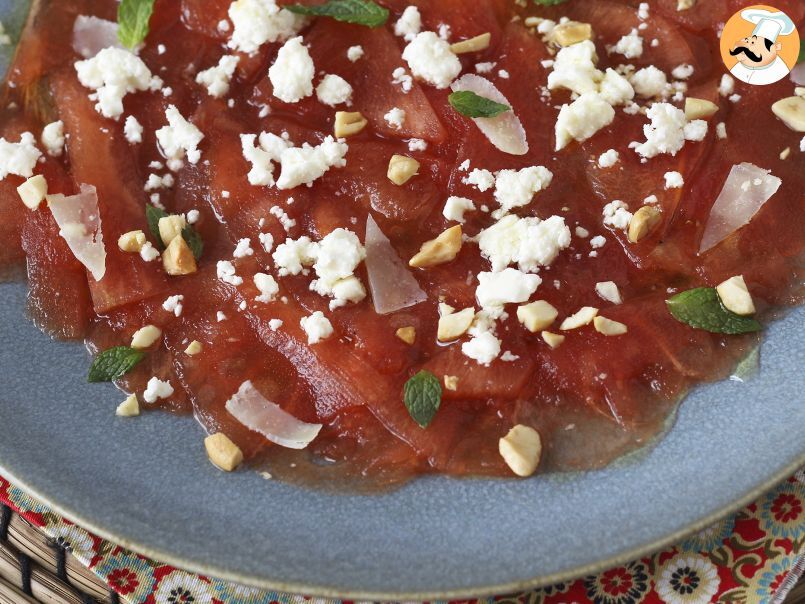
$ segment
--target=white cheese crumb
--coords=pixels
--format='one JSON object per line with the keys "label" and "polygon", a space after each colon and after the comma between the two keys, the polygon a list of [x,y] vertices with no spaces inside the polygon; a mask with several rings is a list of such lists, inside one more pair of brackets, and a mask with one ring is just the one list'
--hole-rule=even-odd
{"label": "white cheese crumb", "polygon": [[605,245],[606,241],[605,237],[601,235],[597,235],[590,240],[590,244],[593,249],[600,249]]}
{"label": "white cheese crumb", "polygon": [[337,75],[331,74],[327,74],[321,81],[316,89],[317,98],[322,103],[329,106],[335,106],[344,103],[351,106],[351,99],[353,92],[352,86],[344,79]]}
{"label": "white cheese crumb", "polygon": [[230,22],[226,19],[221,19],[217,24],[216,28],[218,32],[222,33],[226,33],[230,31],[231,27]]}
{"label": "white cheese crumb", "polygon": [[334,299],[330,305],[330,311],[349,302],[357,303],[366,297],[366,292],[363,286],[353,273],[359,264],[365,259],[366,253],[357,236],[353,232],[339,227],[327,235],[313,248],[311,253],[316,257],[313,266],[318,278],[310,284],[310,289],[323,296],[328,296]]}
{"label": "white cheese crumb", "polygon": [[502,170],[496,175],[494,197],[500,205],[502,213],[506,213],[517,207],[521,207],[530,203],[536,193],[548,187],[552,181],[553,173],[543,166],[533,166],[518,170]]}
{"label": "white cheese crumb", "polygon": [[494,62],[483,62],[475,64],[475,68],[476,72],[481,74],[488,73],[492,71],[497,64]]}
{"label": "white cheese crumb", "polygon": [[196,76],[196,83],[206,86],[208,92],[212,97],[219,98],[225,95],[229,92],[230,84],[236,68],[239,62],[240,57],[236,55],[224,55],[219,61],[217,65],[200,72]]}
{"label": "white cheese crumb", "polygon": [[452,51],[449,43],[439,37],[433,32],[421,32],[406,46],[401,57],[406,60],[413,75],[440,89],[447,88],[460,73],[462,68],[460,60]]}
{"label": "white cheese crumb", "polygon": [[263,273],[256,273],[253,279],[255,286],[260,293],[255,299],[259,302],[268,303],[272,302],[275,298],[279,291],[279,287],[273,276]]}
{"label": "white cheese crumb", "polygon": [[227,317],[225,313],[221,311],[217,311],[216,316],[216,318],[217,322],[221,322],[227,319]]}
{"label": "white cheese crumb", "polygon": [[718,91],[721,96],[727,97],[734,93],[735,84],[735,80],[728,74],[723,74],[720,81]]}
{"label": "white cheese crumb", "polygon": [[282,320],[278,319],[271,319],[268,324],[270,329],[275,332],[276,331],[282,326],[284,322]]}
{"label": "white cheese crumb", "polygon": [[629,59],[640,57],[643,53],[643,38],[638,35],[638,30],[632,29],[630,33],[621,37],[615,45],[607,48],[610,53],[620,54]]}
{"label": "white cheese crumb", "polygon": [[196,209],[192,209],[187,212],[186,218],[187,224],[194,224],[199,221],[200,216],[200,212]]}
{"label": "white cheese crumb", "polygon": [[365,52],[361,45],[357,45],[355,46],[351,46],[347,51],[347,56],[349,61],[354,63],[364,56]]}
{"label": "white cheese crumb", "polygon": [[221,281],[235,286],[239,286],[244,282],[241,276],[236,275],[236,270],[232,262],[227,260],[217,261],[217,278]]}
{"label": "white cheese crumb", "polygon": [[488,366],[493,360],[499,356],[501,349],[501,341],[490,331],[483,331],[472,337],[470,341],[463,343],[461,349],[464,355],[476,361],[481,365]]}
{"label": "white cheese crumb", "polygon": [[[305,21],[302,17],[278,7],[275,0],[237,0],[230,5],[228,12],[229,17],[234,25],[234,29],[228,44],[229,48],[246,53],[253,54],[258,50],[260,46],[268,42],[284,41],[294,35],[301,28]],[[218,23],[218,30],[224,32],[229,31],[229,24],[225,20]]]}
{"label": "white cheese crumb", "polygon": [[243,238],[239,240],[233,253],[233,257],[237,258],[241,258],[254,255],[254,251],[251,247],[251,240],[248,238]]}
{"label": "white cheese crumb", "polygon": [[693,141],[700,141],[704,139],[708,130],[708,125],[705,120],[697,119],[699,120],[694,120],[688,123],[684,126],[683,133],[686,140]]}
{"label": "white cheese crumb", "polygon": [[145,402],[153,404],[159,399],[165,399],[173,395],[174,390],[170,382],[161,380],[156,377],[151,377],[148,382],[145,390],[143,394],[143,398]]}
{"label": "white cheese crumb", "polygon": [[169,105],[165,112],[169,124],[156,131],[156,137],[161,150],[167,159],[168,167],[175,172],[182,167],[185,158],[192,164],[196,164],[202,155],[197,145],[205,138],[201,131],[193,124],[185,119],[174,105]]}
{"label": "white cheese crumb", "polygon": [[408,141],[408,147],[409,151],[425,151],[428,145],[426,141],[417,138],[413,138]]}
{"label": "white cheese crumb", "polygon": [[172,295],[165,300],[162,305],[162,308],[167,311],[173,313],[177,317],[181,316],[183,309],[183,304],[182,304],[184,297],[183,295]]}
{"label": "white cheese crumb", "polygon": [[387,112],[384,116],[385,121],[391,126],[396,129],[401,129],[405,121],[406,116],[406,112],[404,110],[397,107],[393,107],[389,112]]}
{"label": "white cheese crumb", "polygon": [[493,173],[488,170],[475,168],[471,171],[468,176],[462,179],[463,183],[476,187],[480,192],[484,192],[493,187],[495,183],[495,177]]}
{"label": "white cheese crumb", "polygon": [[272,206],[269,210],[270,214],[277,218],[277,219],[286,232],[290,232],[291,229],[296,225],[296,221],[289,216],[286,211],[279,206]]}
{"label": "white cheese crumb", "polygon": [[305,142],[302,147],[290,147],[284,150],[280,156],[281,172],[276,184],[278,189],[290,189],[303,184],[308,185],[325,174],[332,167],[340,168],[346,165],[345,157],[348,150],[348,145],[340,140],[336,141],[332,136],[327,136],[320,145],[314,147]]}
{"label": "white cheese crumb", "polygon": [[602,98],[600,94],[593,92],[583,94],[571,103],[562,105],[555,127],[556,146],[554,150],[558,151],[565,147],[571,140],[583,141],[591,137],[602,128],[608,125],[614,120],[615,112],[611,105]]}
{"label": "white cheese crumb", "polygon": [[595,288],[597,295],[603,299],[617,305],[622,304],[622,298],[617,285],[612,281],[607,281],[605,282],[600,282],[596,283]]}
{"label": "white cheese crumb", "polygon": [[676,171],[669,171],[664,174],[665,184],[665,189],[680,188],[684,186],[684,180],[682,174]]}
{"label": "white cheese crumb", "polygon": [[304,45],[302,37],[298,36],[289,40],[280,48],[275,61],[269,70],[269,78],[273,87],[273,95],[284,102],[289,103],[295,103],[313,94],[313,81],[315,73],[314,63],[307,49]]}
{"label": "white cheese crumb", "polygon": [[651,98],[661,96],[666,90],[668,84],[666,75],[663,71],[651,65],[637,71],[631,76],[630,81],[634,89],[637,94],[646,98]]}
{"label": "white cheese crumb", "polygon": [[58,157],[62,155],[65,143],[64,128],[64,123],[60,120],[48,124],[43,129],[41,137],[41,141],[48,154],[53,157]]}
{"label": "white cheese crumb", "polygon": [[273,174],[274,167],[272,162],[279,162],[283,150],[293,145],[290,142],[274,134],[264,132],[259,135],[259,147],[254,143],[258,138],[255,134],[241,134],[241,141],[243,157],[253,165],[248,175],[248,182],[255,186],[272,186],[276,183]]}
{"label": "white cheese crumb", "polygon": [[475,294],[479,305],[492,317],[498,317],[502,314],[504,305],[510,303],[521,303],[527,301],[543,281],[537,274],[528,274],[513,268],[507,268],[499,272],[481,272],[477,276],[479,282]]}
{"label": "white cheese crumb", "polygon": [[10,174],[21,176],[25,178],[30,178],[37,163],[42,154],[36,146],[34,135],[29,132],[23,132],[18,143],[7,142],[5,138],[0,138],[0,180],[4,179]]}
{"label": "white cheese crumb", "polygon": [[694,67],[689,64],[681,64],[674,68],[671,73],[674,78],[681,80],[685,80],[689,78],[694,72]]}
{"label": "white cheese crumb", "polygon": [[534,217],[520,218],[515,215],[508,215],[480,233],[478,237],[478,242],[481,254],[491,262],[493,271],[501,271],[511,264],[517,263],[520,270],[527,272],[537,271],[540,266],[549,266],[563,249],[567,248],[571,241],[571,234],[562,217],[552,216],[544,220]]}
{"label": "white cheese crumb", "polygon": [[473,201],[467,198],[454,196],[452,196],[447,199],[443,211],[443,215],[446,219],[463,224],[465,221],[464,214],[468,211],[473,211],[476,209]]}
{"label": "white cheese crumb", "polygon": [[403,67],[397,67],[392,73],[392,83],[401,85],[402,92],[406,94],[412,90],[413,84],[413,79],[406,71]]}
{"label": "white cheese crumb", "polygon": [[142,143],[142,136],[144,129],[136,117],[130,115],[126,118],[124,126],[124,135],[127,141],[132,144]]}
{"label": "white cheese crumb", "polygon": [[411,5],[404,10],[401,16],[394,25],[394,32],[396,36],[403,37],[408,42],[412,41],[420,32],[422,24],[420,12],[416,6]]}
{"label": "white cheese crumb", "polygon": [[583,238],[587,238],[589,235],[589,231],[581,226],[577,226],[575,229],[575,233],[577,237]]}
{"label": "white cheese crumb", "polygon": [[642,127],[647,140],[643,143],[631,143],[637,153],[646,158],[651,158],[661,153],[668,153],[674,156],[684,145],[685,140],[684,131],[686,120],[684,112],[678,108],[668,103],[654,103],[647,112],[647,116],[652,122]]}
{"label": "white cheese crumb", "polygon": [[281,244],[277,246],[272,256],[280,276],[297,275],[301,273],[306,266],[311,266],[315,261],[315,256],[317,252],[316,244],[312,243],[310,237],[304,236],[296,240],[288,238]]}
{"label": "white cheese crumb", "polygon": [[510,77],[510,73],[506,70],[502,69],[498,71],[498,76],[503,79],[509,79]]}
{"label": "white cheese crumb", "polygon": [[642,21],[648,20],[649,15],[649,10],[650,8],[648,2],[643,2],[639,4],[638,11],[638,18]]}
{"label": "white cheese crumb", "polygon": [[626,230],[632,217],[632,213],[628,211],[628,205],[619,200],[614,200],[606,205],[603,209],[603,224],[616,229]]}
{"label": "white cheese crumb", "polygon": [[717,137],[721,140],[726,139],[727,135],[726,126],[724,122],[719,122],[716,126],[716,131]]}
{"label": "white cheese crumb", "polygon": [[325,317],[321,311],[315,311],[311,316],[303,317],[300,321],[300,325],[307,335],[309,345],[315,344],[331,336],[334,331],[332,325],[329,320]]}
{"label": "white cheese crumb", "polygon": [[150,262],[156,260],[160,255],[159,251],[150,243],[152,242],[146,242],[141,249],[139,253],[141,258],[145,261]]}
{"label": "white cheese crumb", "polygon": [[609,149],[600,155],[597,163],[599,168],[605,169],[611,167],[615,165],[619,159],[619,153],[613,149]]}

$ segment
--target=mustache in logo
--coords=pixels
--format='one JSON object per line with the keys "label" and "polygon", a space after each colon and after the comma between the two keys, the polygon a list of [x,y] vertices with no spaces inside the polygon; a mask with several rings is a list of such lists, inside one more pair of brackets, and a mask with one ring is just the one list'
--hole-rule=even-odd
{"label": "mustache in logo", "polygon": [[730,56],[734,56],[738,55],[743,52],[751,61],[755,62],[759,62],[763,59],[761,56],[756,54],[750,50],[746,47],[741,46],[729,51]]}

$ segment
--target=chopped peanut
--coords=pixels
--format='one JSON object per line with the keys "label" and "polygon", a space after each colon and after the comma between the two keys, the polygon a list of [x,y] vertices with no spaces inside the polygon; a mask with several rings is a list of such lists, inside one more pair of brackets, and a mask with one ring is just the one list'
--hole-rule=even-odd
{"label": "chopped peanut", "polygon": [[691,97],[687,97],[685,100],[685,105],[684,110],[686,118],[690,121],[697,119],[703,119],[714,115],[719,109],[716,104],[708,100]]}
{"label": "chopped peanut", "polygon": [[629,330],[625,324],[612,320],[606,318],[602,316],[596,316],[593,321],[596,331],[606,336],[624,335]]}
{"label": "chopped peanut", "polygon": [[447,390],[456,391],[458,386],[459,380],[458,376],[444,375],[444,385]]}
{"label": "chopped peanut", "polygon": [[387,174],[390,181],[399,186],[401,186],[408,182],[411,178],[417,174],[420,166],[418,161],[409,157],[395,154],[390,158]]}
{"label": "chopped peanut", "polygon": [[779,100],[772,105],[772,111],[787,127],[796,132],[805,132],[805,97],[799,96],[792,96]]}
{"label": "chopped peanut", "polygon": [[452,312],[452,310],[444,313],[440,316],[438,324],[437,339],[442,342],[455,340],[467,332],[472,324],[475,317],[475,312],[473,308],[466,308],[458,312]]}
{"label": "chopped peanut", "polygon": [[230,472],[236,469],[243,461],[243,456],[242,452],[237,445],[232,442],[224,433],[220,432],[207,437],[204,442],[208,457],[213,464],[224,471]]}
{"label": "chopped peanut", "polygon": [[651,205],[644,205],[636,211],[629,223],[628,230],[628,240],[632,243],[636,243],[646,236],[658,225],[661,220],[661,212],[658,208]]}
{"label": "chopped peanut", "polygon": [[36,210],[47,195],[48,187],[45,177],[41,175],[35,175],[28,179],[17,188],[18,193],[25,206],[32,210]]}
{"label": "chopped peanut", "polygon": [[460,54],[484,50],[490,46],[491,34],[487,32],[469,39],[463,40],[455,43],[450,46],[451,51],[455,54]]}
{"label": "chopped peanut", "polygon": [[146,237],[142,229],[125,233],[118,238],[118,245],[119,249],[125,252],[139,253],[142,249],[146,242]]}
{"label": "chopped peanut", "polygon": [[158,225],[160,237],[164,245],[167,246],[177,237],[181,236],[183,230],[186,226],[186,218],[182,215],[170,215],[159,219]]}
{"label": "chopped peanut", "polygon": [[783,160],[787,159],[790,155],[791,151],[791,147],[786,147],[779,155],[780,159]]}
{"label": "chopped peanut", "polygon": [[697,0],[678,0],[677,5],[677,11],[680,12],[686,10],[688,10],[696,5]]}
{"label": "chopped peanut", "polygon": [[542,300],[538,300],[529,304],[519,306],[517,310],[517,318],[530,332],[535,333],[544,329],[552,324],[558,315],[557,309],[547,302]]}
{"label": "chopped peanut", "polygon": [[140,410],[138,400],[135,394],[130,394],[116,409],[116,415],[122,417],[131,417],[140,415]]}
{"label": "chopped peanut", "polygon": [[715,288],[724,307],[736,314],[744,316],[754,314],[756,310],[751,296],[742,275],[730,277]]}
{"label": "chopped peanut", "polygon": [[175,237],[170,243],[162,254],[163,266],[165,270],[169,275],[176,276],[190,274],[196,272],[197,268],[196,262],[192,252],[185,241],[183,237]]}
{"label": "chopped peanut", "polygon": [[202,344],[198,340],[194,340],[187,346],[185,350],[184,349],[185,354],[192,356],[198,354],[202,351]]}
{"label": "chopped peanut", "polygon": [[364,116],[359,112],[348,112],[338,111],[335,116],[334,134],[336,138],[344,138],[361,132],[366,126],[368,122]]}
{"label": "chopped peanut", "polygon": [[532,428],[518,423],[504,437],[499,440],[499,453],[515,475],[522,477],[533,475],[539,465],[542,449],[541,437],[538,432]]}
{"label": "chopped peanut", "polygon": [[416,336],[416,329],[412,326],[400,327],[396,332],[396,335],[399,339],[408,344],[411,345],[415,342]]}
{"label": "chopped peanut", "polygon": [[146,349],[153,345],[162,335],[161,329],[153,325],[146,325],[135,332],[132,337],[131,347],[137,349]]}
{"label": "chopped peanut", "polygon": [[456,225],[447,229],[436,238],[426,242],[422,245],[420,250],[409,262],[409,266],[419,268],[429,267],[452,261],[456,257],[462,246],[462,229],[460,225]]}
{"label": "chopped peanut", "polygon": [[551,32],[549,37],[553,42],[559,46],[566,47],[592,38],[592,29],[591,24],[573,21],[567,21],[556,26]]}
{"label": "chopped peanut", "polygon": [[558,348],[565,340],[566,336],[547,331],[542,331],[541,335],[544,341],[553,349]]}
{"label": "chopped peanut", "polygon": [[585,306],[574,314],[564,319],[559,329],[564,331],[578,328],[587,325],[592,322],[594,318],[598,313],[598,309],[594,307]]}

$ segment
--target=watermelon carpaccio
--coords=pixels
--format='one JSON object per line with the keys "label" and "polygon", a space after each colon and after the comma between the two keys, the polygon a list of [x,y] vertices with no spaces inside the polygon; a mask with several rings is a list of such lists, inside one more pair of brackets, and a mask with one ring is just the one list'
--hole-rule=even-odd
{"label": "watermelon carpaccio", "polygon": [[[34,172],[46,176],[50,193],[76,194],[83,183],[96,188],[107,256],[105,278],[96,283],[69,251],[45,203],[32,212],[21,203],[15,189],[25,178],[11,174],[0,183],[4,265],[27,261],[31,314],[39,326],[56,337],[86,340],[94,351],[129,344],[133,333],[148,323],[160,327],[164,335],[120,386],[139,395],[142,406],[194,414],[208,432],[224,432],[252,462],[289,481],[362,485],[396,484],[419,474],[512,475],[498,451],[498,441],[515,424],[533,426],[543,438],[542,471],[599,467],[659,434],[678,399],[697,382],[721,379],[757,341],[753,336],[723,336],[689,328],[669,315],[664,301],[672,293],[743,275],[760,313],[801,301],[805,173],[800,138],[770,111],[771,104],[794,93],[789,80],[757,88],[736,83],[733,99],[718,92],[724,69],[718,57],[718,28],[741,2],[710,0],[678,13],[675,0],[651,0],[648,19],[633,1],[572,0],[550,7],[510,0],[377,0],[391,12],[387,23],[375,29],[322,17],[299,22],[295,31],[252,36],[255,52],[241,52],[246,36],[228,19],[236,5],[266,11],[274,0],[157,0],[148,37],[137,55],[163,86],[128,91],[118,121],[102,116],[77,74],[72,32],[77,15],[115,20],[115,0],[43,0],[26,28],[3,91],[2,136],[13,143],[27,130],[38,138],[46,124],[61,119],[67,141],[62,156],[43,155]],[[471,334],[448,343],[437,342],[439,303],[481,311],[476,295],[479,273],[493,271],[474,237],[502,217],[500,199],[519,217],[562,218],[571,238],[568,245],[527,239],[523,248],[547,247],[556,257],[518,269],[538,274],[542,282],[526,301],[545,300],[559,312],[550,330],[566,337],[556,349],[520,324],[513,302],[493,323],[500,352],[488,365],[469,357]],[[464,213],[462,248],[449,262],[409,270],[428,299],[384,315],[375,312],[364,262],[353,271],[368,295],[331,309],[332,298],[311,290],[315,269],[284,275],[271,255],[287,238],[320,241],[330,233],[353,232],[362,244],[370,215],[405,264],[427,242],[457,223],[442,213],[450,196],[469,198],[476,209]],[[558,50],[549,30],[564,17],[591,25],[599,71],[611,67],[626,75],[652,65],[664,72],[669,83],[659,96],[617,104],[612,122],[555,152],[557,114],[574,99],[566,88],[546,88]],[[315,147],[333,133],[336,111],[361,111],[368,125],[345,139],[346,153],[311,184],[288,187],[250,183],[240,135],[269,133]],[[480,73],[505,97],[526,133],[528,153],[513,156],[495,148],[473,121],[448,104],[449,87],[428,82],[427,69],[446,77]],[[709,212],[733,164],[754,163],[782,180],[781,188],[750,222],[703,256],[696,253]],[[173,214],[190,215],[205,246],[196,273],[168,276],[159,259],[149,262],[115,244],[122,234],[141,229],[156,247],[143,210],[153,200]],[[245,381],[299,420],[324,426],[305,451],[286,451],[241,425],[224,406]],[[703,140],[643,161],[630,143],[645,140],[646,109],[661,101],[682,109],[687,95],[717,103]],[[453,43],[489,32],[489,47],[459,55],[461,72],[444,76],[445,58],[414,69],[402,56],[408,42],[394,28],[408,6],[418,6],[422,32],[434,32]],[[423,368],[451,384],[431,425],[422,429],[409,415],[402,396],[404,382]],[[191,154],[171,173],[156,137],[171,104],[202,134],[197,162]],[[288,83],[268,76],[285,40],[301,35],[315,69],[310,83],[299,65],[302,100],[286,103]],[[622,199],[633,213],[653,194],[661,223],[634,244],[623,229],[603,224],[603,206]],[[541,165],[552,173],[550,183],[516,201],[517,175],[485,190],[465,181],[472,170],[515,171]],[[629,328],[624,335],[605,336],[590,325],[560,333],[559,323],[585,305]],[[195,78],[228,54],[239,58],[227,90],[214,97]],[[317,98],[316,88],[326,74],[338,75],[352,87],[350,101],[330,106]],[[418,173],[399,186],[386,173],[393,154],[417,159]],[[311,345],[300,321],[320,310],[334,333]],[[634,28],[643,40],[642,54],[630,59],[608,50]],[[148,406],[142,394],[152,376],[170,382],[175,393]],[[280,292],[261,301],[253,277],[259,272],[276,278]],[[617,305],[596,295],[596,282],[615,282],[623,301]],[[781,0],[777,5],[802,25],[805,4]],[[132,115],[142,127],[142,142],[130,142],[123,126]],[[146,191],[150,174],[173,175],[173,185]],[[620,158],[613,166],[600,167],[598,157],[613,148]],[[231,262],[239,279],[221,279],[219,261]],[[665,188],[665,173],[679,172],[684,186]],[[416,330],[413,344],[395,335],[406,326]],[[686,80],[670,73],[683,64],[693,67]],[[164,301],[183,295],[180,315]],[[336,266],[350,250],[339,247],[329,263]],[[198,355],[184,353],[194,339],[203,345]],[[504,284],[488,295],[512,296]]]}

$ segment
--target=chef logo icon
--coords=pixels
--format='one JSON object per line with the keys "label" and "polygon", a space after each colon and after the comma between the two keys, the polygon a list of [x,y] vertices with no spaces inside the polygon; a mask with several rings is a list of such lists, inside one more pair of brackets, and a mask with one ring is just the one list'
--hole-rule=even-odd
{"label": "chef logo icon", "polygon": [[773,7],[764,5],[755,5],[741,10],[734,14],[726,24],[721,35],[721,53],[725,64],[734,77],[746,83],[754,85],[765,85],[779,81],[789,73],[796,63],[799,52],[800,40],[795,24],[786,14]]}

